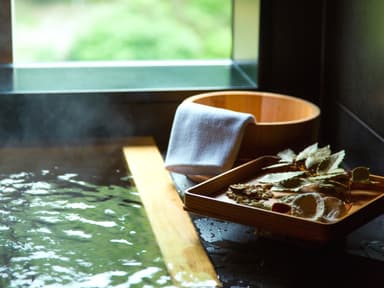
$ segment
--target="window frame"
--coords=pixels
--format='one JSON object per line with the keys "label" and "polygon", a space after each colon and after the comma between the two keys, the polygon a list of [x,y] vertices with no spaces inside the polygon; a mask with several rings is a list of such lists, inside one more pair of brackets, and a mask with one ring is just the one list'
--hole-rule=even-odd
{"label": "window frame", "polygon": [[[257,89],[257,50],[250,60],[248,55],[243,55],[236,52],[247,46],[246,40],[240,37],[239,26],[244,32],[244,22],[237,11],[244,13],[244,7],[249,11],[250,3],[256,3],[255,9],[258,8],[260,0],[232,0],[233,17],[232,18],[232,29],[233,45],[231,55],[231,59],[227,61],[202,61],[154,61],[150,61],[138,62],[134,61],[94,62],[80,62],[76,64],[64,64],[60,63],[44,64],[19,65],[13,63],[12,48],[12,0],[0,0],[0,6],[4,7],[0,12],[1,25],[0,35],[5,35],[0,40],[0,69],[11,68],[13,72],[5,78],[12,80],[12,85],[2,85],[11,88],[13,92],[17,92],[18,87],[23,86],[23,83],[18,83],[14,71],[30,71],[32,75],[35,69],[48,69],[53,67],[63,70],[63,74],[69,68],[78,67],[86,67],[91,71],[103,67],[122,67],[135,71],[139,65],[141,68],[147,67],[148,78],[150,78],[154,67],[163,67],[164,74],[176,67],[184,67],[184,77],[197,78],[194,74],[196,66],[201,67],[200,72],[202,73],[210,73],[213,66],[217,67],[221,66],[223,71],[228,70],[228,80],[213,86],[207,85],[202,85],[197,81],[190,81],[187,86],[183,86],[177,87],[177,82],[183,82],[175,79],[175,83],[171,83],[169,90],[209,90],[236,89]],[[149,83],[146,83],[139,89],[148,91],[160,90]],[[258,34],[258,28],[247,27],[248,33]],[[128,91],[132,89],[137,91],[137,87],[131,87],[128,85],[123,88]],[[243,78],[240,85],[235,84],[240,77]],[[4,70],[1,74],[8,74]],[[165,91],[168,87],[161,87]],[[174,74],[169,76],[169,78],[174,77]],[[238,78],[233,81],[232,77]],[[210,78],[209,74],[205,77]],[[38,92],[38,89],[32,92]]]}
{"label": "window frame", "polygon": [[0,0],[0,2],[2,9],[0,9],[0,64],[11,64],[13,60],[12,45],[12,7],[11,9],[12,4],[12,0]]}

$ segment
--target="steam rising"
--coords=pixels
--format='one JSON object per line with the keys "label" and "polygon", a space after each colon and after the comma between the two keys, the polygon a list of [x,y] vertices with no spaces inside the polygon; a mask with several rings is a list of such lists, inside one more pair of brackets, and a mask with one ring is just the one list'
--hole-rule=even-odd
{"label": "steam rising", "polygon": [[118,103],[112,103],[111,99],[111,95],[95,94],[72,94],[72,95],[62,94],[42,94],[14,95],[7,97],[5,104],[2,108],[2,124],[0,128],[1,141],[3,145],[10,145],[23,143],[55,143],[113,137],[122,137],[131,135],[133,130],[132,122],[129,114],[123,111]]}

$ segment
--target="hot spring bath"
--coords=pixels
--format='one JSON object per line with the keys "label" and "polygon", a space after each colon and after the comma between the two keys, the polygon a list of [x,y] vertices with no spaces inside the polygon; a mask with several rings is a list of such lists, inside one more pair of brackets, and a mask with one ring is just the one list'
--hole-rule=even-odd
{"label": "hot spring bath", "polygon": [[61,148],[6,149],[1,155],[0,185],[0,287],[145,287],[170,287],[172,283],[134,184],[119,157],[120,147],[101,146],[91,151],[79,146],[71,149]]}

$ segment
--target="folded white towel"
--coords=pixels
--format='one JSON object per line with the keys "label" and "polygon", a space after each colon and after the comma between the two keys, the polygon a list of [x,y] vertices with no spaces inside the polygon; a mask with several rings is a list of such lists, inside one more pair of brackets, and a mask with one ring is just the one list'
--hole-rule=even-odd
{"label": "folded white towel", "polygon": [[246,124],[255,122],[255,118],[252,114],[237,112],[230,110],[189,102],[182,102],[177,109],[173,122],[168,148],[165,160],[165,167],[170,171],[187,175],[216,175],[233,167],[235,161],[240,147]]}

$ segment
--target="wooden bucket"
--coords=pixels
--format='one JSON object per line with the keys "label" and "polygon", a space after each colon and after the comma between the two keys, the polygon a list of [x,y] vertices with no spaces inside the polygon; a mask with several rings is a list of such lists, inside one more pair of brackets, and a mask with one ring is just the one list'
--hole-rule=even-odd
{"label": "wooden bucket", "polygon": [[240,91],[221,91],[217,92],[205,93],[192,96],[184,100],[205,105],[253,114],[256,120],[255,122],[247,125],[242,143],[237,158],[236,165],[264,155],[273,155],[285,149],[289,148],[297,152],[301,151],[305,147],[318,141],[318,134],[320,118],[320,109],[314,104],[305,100],[296,97],[274,93],[262,92]]}

